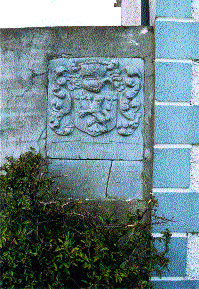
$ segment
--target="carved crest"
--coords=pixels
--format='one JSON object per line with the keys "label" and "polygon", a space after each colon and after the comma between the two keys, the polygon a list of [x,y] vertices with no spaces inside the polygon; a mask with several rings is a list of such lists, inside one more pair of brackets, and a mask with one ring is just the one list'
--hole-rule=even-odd
{"label": "carved crest", "polygon": [[49,78],[49,91],[51,95],[49,124],[50,128],[60,135],[68,135],[72,133],[75,128],[80,130],[94,137],[107,133],[116,128],[119,135],[126,136],[133,134],[139,125],[142,114],[142,105],[138,96],[142,86],[142,76],[140,70],[130,65],[122,65],[118,60],[108,60],[97,58],[82,58],[71,60],[65,64],[57,65],[50,69]]}

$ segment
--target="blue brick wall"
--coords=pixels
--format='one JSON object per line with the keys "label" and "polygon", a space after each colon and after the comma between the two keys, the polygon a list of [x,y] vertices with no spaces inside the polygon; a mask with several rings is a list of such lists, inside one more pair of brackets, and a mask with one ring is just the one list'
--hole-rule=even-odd
{"label": "blue brick wall", "polygon": [[198,289],[199,287],[199,281],[189,280],[182,280],[177,281],[159,281],[153,282],[154,289]]}
{"label": "blue brick wall", "polygon": [[154,164],[154,188],[188,188],[190,183],[190,149],[167,149],[155,149]]}
{"label": "blue brick wall", "polygon": [[167,227],[171,232],[183,233],[190,232],[199,232],[199,194],[190,192],[190,193],[186,192],[186,193],[181,192],[175,193],[177,192],[168,192],[164,193],[160,192],[155,192],[154,194],[159,203],[157,214],[159,216],[164,216],[167,218],[173,218],[173,221],[163,225],[158,225],[154,226],[154,232],[160,232]]}
{"label": "blue brick wall", "polygon": [[[175,238],[171,238],[170,246],[169,249],[170,249],[168,254],[167,255],[167,256],[170,260],[169,267],[168,265],[168,270],[163,271],[162,277],[169,277],[167,276],[174,277],[185,277],[186,275],[186,262],[185,262],[187,258],[187,238],[179,238],[173,237]],[[164,250],[163,243],[162,243],[156,239],[156,247],[159,251],[160,252]]]}
{"label": "blue brick wall", "polygon": [[178,18],[190,18],[191,16],[191,0],[156,0],[156,15],[159,16],[169,17]]}
{"label": "blue brick wall", "polygon": [[156,106],[156,110],[155,115],[156,113],[155,124],[155,139],[156,143],[161,144],[195,144],[199,143],[199,106],[175,106],[171,104],[167,106],[161,105]]}
{"label": "blue brick wall", "polygon": [[[156,73],[155,86],[155,97],[156,101],[155,112],[155,140],[154,163],[154,195],[158,201],[159,205],[157,214],[169,218],[173,218],[173,221],[163,225],[154,225],[153,229],[154,233],[159,233],[167,227],[173,234],[171,240],[170,251],[168,256],[170,259],[169,272],[163,272],[163,280],[159,280],[155,277],[152,279],[154,288],[163,289],[199,289],[199,280],[191,280],[187,275],[187,256],[188,248],[187,244],[188,240],[187,233],[195,232],[199,232],[199,192],[190,188],[190,157],[192,145],[199,144],[199,106],[195,106],[191,105],[192,92],[192,61],[199,58],[199,23],[195,22],[191,20],[192,14],[191,0],[156,0],[156,19],[154,24],[155,30],[156,54],[155,69]],[[160,249],[160,244],[156,246]]]}
{"label": "blue brick wall", "polygon": [[199,32],[199,23],[193,22],[180,22],[156,20],[156,57],[159,58],[182,59],[199,59],[199,36],[198,38]]}
{"label": "blue brick wall", "polygon": [[156,101],[177,102],[191,102],[191,82],[192,70],[191,63],[186,63],[160,62],[156,62],[156,88],[155,86],[156,93]]}

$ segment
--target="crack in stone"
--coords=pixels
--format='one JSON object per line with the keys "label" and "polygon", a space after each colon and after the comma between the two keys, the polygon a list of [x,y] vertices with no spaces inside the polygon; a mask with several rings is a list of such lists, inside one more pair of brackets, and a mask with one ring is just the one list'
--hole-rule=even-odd
{"label": "crack in stone", "polygon": [[111,162],[108,175],[106,187],[106,197],[108,197],[108,187],[111,173],[113,161],[111,161]]}
{"label": "crack in stone", "polygon": [[39,73],[35,73],[34,69],[31,69],[32,73],[32,78],[34,78],[38,76],[46,75],[46,72]]}

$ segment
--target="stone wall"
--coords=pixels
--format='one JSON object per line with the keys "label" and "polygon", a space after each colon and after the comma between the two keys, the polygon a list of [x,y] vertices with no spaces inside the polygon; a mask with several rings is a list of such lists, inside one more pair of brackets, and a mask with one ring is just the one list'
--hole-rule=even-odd
{"label": "stone wall", "polygon": [[[2,112],[2,153],[1,162],[4,162],[5,155],[17,157],[31,146],[42,152],[50,161],[49,170],[55,174],[62,176],[58,178],[61,187],[72,197],[90,198],[123,199],[127,200],[142,199],[148,196],[152,188],[153,138],[154,80],[154,71],[153,67],[154,49],[153,32],[151,28],[143,31],[142,27],[131,27],[127,28],[117,27],[57,27],[49,28],[1,29],[1,54],[2,68],[1,72]],[[95,93],[93,89],[97,80],[88,80],[92,73],[97,73],[102,82],[100,88],[104,91]],[[84,102],[91,102],[88,108],[81,110],[80,105],[86,106]],[[91,112],[91,106],[98,105],[99,109]],[[66,93],[67,97],[59,95],[59,91]],[[107,106],[113,105],[114,110],[108,110]],[[84,86],[86,90],[82,88],[82,78],[84,78]],[[129,98],[121,98],[130,92]],[[71,98],[72,105],[66,102]],[[110,116],[106,121],[101,119]],[[84,99],[80,100],[82,92]],[[128,104],[128,108],[121,109]],[[63,112],[62,105],[67,112]]]}
{"label": "stone wall", "polygon": [[174,222],[169,223],[164,226],[159,225],[154,228],[154,235],[158,237],[162,229],[167,227],[171,230],[172,234],[171,246],[169,256],[171,260],[169,267],[170,271],[163,274],[162,280],[156,277],[153,278],[155,288],[199,288],[199,282],[199,188],[198,184],[199,174],[199,84],[199,77],[198,73],[199,61],[199,42],[198,1],[151,0],[151,25],[155,26],[156,57],[155,61],[156,79],[155,90],[156,88],[155,129],[155,148],[154,171],[154,187],[153,192],[159,203],[158,213],[170,218],[174,217]]}
{"label": "stone wall", "polygon": [[1,134],[2,146],[1,163],[3,163],[6,155],[17,157],[31,146],[39,150],[39,142],[42,141],[42,133],[45,128],[47,89],[46,91],[47,81],[47,55],[51,53],[56,45],[55,37],[53,37],[53,33],[36,28],[38,29],[10,29],[1,30],[1,118]]}

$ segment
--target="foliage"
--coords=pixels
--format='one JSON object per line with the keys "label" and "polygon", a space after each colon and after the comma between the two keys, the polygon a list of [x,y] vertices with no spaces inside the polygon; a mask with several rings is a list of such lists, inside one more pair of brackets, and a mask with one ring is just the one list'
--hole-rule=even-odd
{"label": "foliage", "polygon": [[[2,194],[1,199],[1,228],[2,232],[1,245],[1,287],[6,289],[29,288],[71,288],[107,288],[111,289],[120,288],[152,288],[149,281],[152,272],[156,271],[161,276],[161,270],[167,267],[169,261],[166,257],[170,236],[169,232],[165,231],[159,241],[164,242],[165,250],[160,253],[155,249],[154,239],[151,234],[150,226],[138,210],[133,216],[129,211],[127,220],[124,224],[111,215],[104,216],[91,213],[82,206],[80,201],[68,200],[61,198],[52,178],[46,174],[46,161],[32,149],[30,151],[20,156],[19,159],[7,158],[7,162],[1,169],[3,173],[0,177]],[[151,200],[146,211],[152,211],[155,201]]]}

